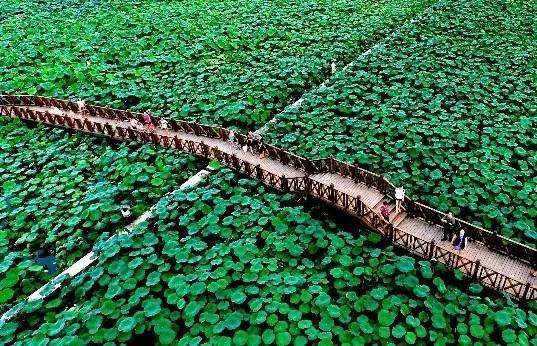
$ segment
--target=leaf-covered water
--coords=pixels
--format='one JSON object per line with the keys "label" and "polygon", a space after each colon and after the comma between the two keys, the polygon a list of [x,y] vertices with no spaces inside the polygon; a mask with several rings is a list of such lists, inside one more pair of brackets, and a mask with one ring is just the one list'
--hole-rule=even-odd
{"label": "leaf-covered water", "polygon": [[537,335],[537,318],[535,308],[519,307],[505,298],[488,299],[481,286],[464,281],[459,273],[454,276],[442,266],[395,254],[392,247],[379,247],[380,236],[373,234],[341,231],[332,222],[316,220],[301,207],[289,206],[296,197],[271,193],[252,180],[239,179],[227,169],[210,178],[209,185],[174,193],[159,202],[154,216],[127,235],[110,244],[97,246],[101,249],[98,264],[89,269],[47,300],[45,315],[39,302],[26,307],[19,317],[0,328],[3,342],[56,342],[73,345],[104,342],[194,345],[202,344],[235,345],[377,344],[391,342],[413,344],[465,344],[518,342],[525,345]]}
{"label": "leaf-covered water", "polygon": [[34,252],[47,248],[56,254],[59,270],[64,270],[90,250],[98,236],[104,232],[113,232],[124,225],[120,211],[121,205],[131,205],[135,215],[140,215],[164,194],[176,188],[200,167],[191,156],[168,150],[147,145],[113,143],[105,139],[81,134],[69,134],[63,130],[46,128],[40,124],[35,128],[28,128],[21,122],[0,118],[0,197],[0,278],[5,277],[0,283],[0,306],[4,306],[34,291],[51,276],[42,272],[43,268],[34,264]]}
{"label": "leaf-covered water", "polygon": [[149,109],[171,117],[222,125],[256,128],[311,87],[320,84],[331,72],[332,61],[340,68],[429,4],[432,0],[393,0],[381,1],[361,0],[271,1],[257,0],[195,1],[139,1],[134,4],[122,1],[48,1],[37,5],[29,0],[9,4],[6,11],[16,13],[0,21],[0,71],[0,93],[24,93],[84,99],[104,105],[141,110]]}
{"label": "leaf-covered water", "polygon": [[534,29],[537,6],[535,2],[517,1],[458,1],[442,1],[422,20],[394,35],[383,48],[362,59],[356,61],[348,71],[336,74],[327,87],[308,94],[301,107],[281,115],[267,135],[269,141],[309,157],[324,157],[331,155],[384,174],[397,184],[403,184],[412,195],[444,211],[452,210],[461,217],[470,219],[490,229],[499,230],[504,236],[517,238],[533,245],[537,245],[537,137],[534,132],[537,125],[537,36]]}

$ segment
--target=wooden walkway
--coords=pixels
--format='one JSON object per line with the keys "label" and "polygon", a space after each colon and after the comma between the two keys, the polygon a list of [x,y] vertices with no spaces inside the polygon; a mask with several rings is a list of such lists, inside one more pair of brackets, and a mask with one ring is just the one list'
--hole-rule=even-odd
{"label": "wooden walkway", "polygon": [[[523,245],[462,221],[457,220],[470,237],[466,249],[460,252],[455,250],[449,242],[441,242],[442,230],[438,221],[444,214],[406,198],[404,205],[406,210],[398,215],[393,210],[388,223],[380,215],[380,207],[383,201],[389,201],[394,209],[389,196],[393,194],[393,186],[382,177],[359,168],[332,159],[318,160],[307,160],[266,144],[261,144],[257,153],[245,152],[239,148],[245,141],[244,135],[236,134],[238,144],[229,141],[229,130],[192,123],[180,122],[169,119],[170,129],[157,128],[150,134],[132,129],[128,120],[134,117],[141,119],[141,114],[90,106],[81,111],[75,103],[39,97],[13,96],[1,96],[0,101],[0,115],[14,117],[112,137],[121,140],[135,140],[149,142],[219,160],[224,164],[249,176],[254,177],[279,190],[308,194],[360,218],[363,222],[389,239],[395,244],[423,258],[442,262],[494,289],[504,291],[518,299],[537,300],[537,279],[531,276],[537,257],[535,249]],[[267,157],[261,158],[260,152]],[[153,121],[158,124],[157,117]]]}

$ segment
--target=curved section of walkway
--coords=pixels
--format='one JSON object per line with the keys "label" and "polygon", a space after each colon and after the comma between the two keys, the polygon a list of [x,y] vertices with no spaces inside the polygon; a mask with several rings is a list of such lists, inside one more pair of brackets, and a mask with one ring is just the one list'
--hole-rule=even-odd
{"label": "curved section of walkway", "polygon": [[[28,120],[106,136],[119,140],[131,140],[148,142],[218,160],[224,164],[248,176],[257,178],[266,184],[281,191],[308,194],[359,218],[366,224],[399,246],[423,258],[444,263],[450,268],[459,269],[465,274],[496,290],[506,292],[517,299],[526,300],[537,300],[537,279],[530,275],[537,264],[537,250],[458,219],[459,227],[464,228],[470,239],[465,250],[456,252],[449,242],[441,242],[442,233],[440,220],[445,214],[407,198],[404,202],[405,212],[392,213],[388,222],[381,217],[379,211],[383,201],[388,201],[393,208],[392,199],[394,186],[379,175],[333,159],[311,160],[294,155],[272,146],[260,143],[254,153],[240,150],[245,141],[244,135],[236,134],[236,144],[229,141],[230,132],[226,129],[168,119],[169,129],[158,127],[150,133],[131,128],[129,120],[135,118],[142,120],[142,114],[87,105],[81,110],[76,103],[35,96],[0,96],[0,115]],[[153,123],[158,124],[159,118],[155,118]]]}

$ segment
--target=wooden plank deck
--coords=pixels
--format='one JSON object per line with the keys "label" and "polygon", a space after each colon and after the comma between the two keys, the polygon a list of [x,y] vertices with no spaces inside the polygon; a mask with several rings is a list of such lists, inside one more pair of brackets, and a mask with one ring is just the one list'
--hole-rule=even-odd
{"label": "wooden plank deck", "polygon": [[[390,218],[390,222],[395,221],[398,228],[416,237],[428,242],[434,241],[436,246],[449,252],[454,253],[472,261],[479,260],[481,264],[521,283],[527,283],[537,287],[537,278],[531,277],[532,268],[527,264],[519,260],[494,252],[486,247],[469,239],[466,249],[459,251],[454,250],[452,245],[448,241],[442,242],[442,229],[437,225],[432,225],[421,219],[411,217],[403,213],[396,216],[394,212]],[[279,177],[283,175],[287,178],[307,176],[305,172],[272,158],[262,158],[258,155],[250,152],[245,152],[235,144],[218,138],[211,138],[183,132],[179,132],[157,128],[155,133],[171,138],[175,137],[197,143],[204,143],[221,151],[228,154],[234,154],[238,158],[253,165],[259,165],[262,169]],[[368,207],[378,212],[382,201],[388,197],[377,190],[360,183],[356,183],[352,179],[333,173],[321,173],[308,176],[313,180],[328,185],[333,184],[335,189],[346,193],[354,197],[360,196],[361,201]],[[63,110],[64,115],[76,119],[88,119],[95,123],[106,124],[126,129],[130,127],[130,123],[99,117],[93,117],[68,110]],[[51,112],[50,108],[34,106],[3,106],[8,110],[12,107],[25,108],[40,112]]]}

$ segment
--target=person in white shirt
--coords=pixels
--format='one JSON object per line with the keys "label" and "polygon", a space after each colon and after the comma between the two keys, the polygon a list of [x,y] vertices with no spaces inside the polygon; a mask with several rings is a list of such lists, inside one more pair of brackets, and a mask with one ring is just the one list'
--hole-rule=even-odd
{"label": "person in white shirt", "polygon": [[121,213],[126,225],[130,224],[133,218],[131,207],[127,205],[123,205],[120,209]]}
{"label": "person in white shirt", "polygon": [[82,100],[80,100],[76,102],[79,112],[84,113],[84,112],[86,109],[85,102]]}
{"label": "person in white shirt", "polygon": [[162,118],[161,120],[160,118],[159,124],[162,129],[167,130],[169,129],[168,121],[166,119]]}
{"label": "person in white shirt", "polygon": [[167,120],[163,118],[162,117],[159,121],[159,127],[163,130],[166,135],[169,135],[169,124]]}
{"label": "person in white shirt", "polygon": [[58,108],[59,107],[52,106],[51,108],[50,106],[50,112],[48,112],[54,115],[63,115],[63,111]]}
{"label": "person in white shirt", "polygon": [[130,127],[132,130],[141,131],[145,128],[144,127],[141,123],[141,122],[134,118],[133,117],[130,121]]}
{"label": "person in white shirt", "polygon": [[395,189],[396,208],[396,213],[397,213],[401,212],[402,208],[402,203],[404,199],[405,193],[405,189],[402,187]]}

